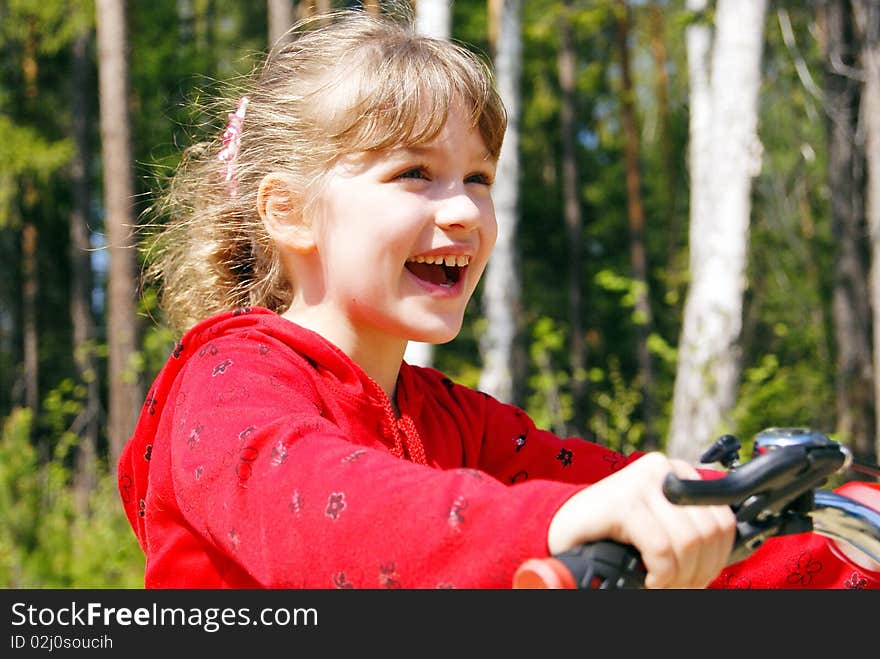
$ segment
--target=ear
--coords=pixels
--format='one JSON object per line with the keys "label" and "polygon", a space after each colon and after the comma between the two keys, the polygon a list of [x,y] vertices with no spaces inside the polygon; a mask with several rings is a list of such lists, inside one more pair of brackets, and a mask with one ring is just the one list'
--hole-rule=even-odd
{"label": "ear", "polygon": [[302,192],[290,175],[280,172],[273,172],[264,176],[259,185],[257,205],[259,214],[270,237],[280,245],[287,247],[295,252],[304,254],[315,250],[315,242],[312,233],[311,221],[302,213]]}

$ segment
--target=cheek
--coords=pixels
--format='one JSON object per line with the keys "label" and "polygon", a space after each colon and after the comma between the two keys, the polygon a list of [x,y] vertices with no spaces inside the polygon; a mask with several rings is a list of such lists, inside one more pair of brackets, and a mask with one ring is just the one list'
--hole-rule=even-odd
{"label": "cheek", "polygon": [[494,207],[490,204],[484,225],[483,232],[483,243],[487,252],[491,252],[496,242],[498,234],[498,226],[496,216],[494,211]]}

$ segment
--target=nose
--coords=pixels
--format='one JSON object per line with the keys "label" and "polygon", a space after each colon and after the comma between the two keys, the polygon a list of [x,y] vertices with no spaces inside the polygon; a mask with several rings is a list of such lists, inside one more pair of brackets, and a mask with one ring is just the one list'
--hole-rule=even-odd
{"label": "nose", "polygon": [[491,201],[477,199],[470,195],[464,187],[449,190],[448,194],[439,199],[435,213],[435,224],[445,231],[473,231],[494,217],[491,206]]}

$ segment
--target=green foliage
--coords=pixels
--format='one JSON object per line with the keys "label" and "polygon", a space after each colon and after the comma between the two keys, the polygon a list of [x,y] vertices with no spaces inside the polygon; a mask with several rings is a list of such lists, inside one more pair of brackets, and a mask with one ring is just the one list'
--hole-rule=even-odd
{"label": "green foliage", "polygon": [[[4,419],[0,441],[0,517],[4,522],[0,527],[0,586],[19,588],[135,588],[143,585],[143,556],[119,504],[114,478],[109,474],[103,473],[96,489],[89,495],[87,513],[77,510],[68,459],[76,446],[75,438],[64,432],[44,460],[30,440],[33,419],[29,410],[17,407]],[[53,394],[46,406],[61,418],[71,411],[61,394]]]}
{"label": "green foliage", "polygon": [[[78,426],[86,399],[85,383],[75,379],[69,322],[68,224],[73,200],[66,166],[72,161],[70,44],[80,30],[94,28],[94,3],[89,0],[8,0],[0,5],[0,42],[4,55],[0,84],[0,258],[0,419],[5,417],[0,458],[0,583],[24,586],[138,587],[142,583],[143,557],[119,505],[111,470],[99,460],[99,482],[83,503],[74,488],[75,461],[81,447]],[[631,277],[619,91],[614,0],[563,4],[557,0],[523,2],[523,57],[518,236],[524,375],[515,387],[526,410],[545,428],[568,429],[574,416],[569,348],[572,329],[568,306],[568,239],[563,219],[558,54],[561,16],[572,22],[576,56],[575,141],[584,264],[580,277],[588,370],[585,433],[618,451],[638,448],[645,431],[636,357],[634,303],[639,284]],[[820,100],[803,84],[771,10],[768,17],[760,114],[763,166],[754,188],[742,351],[744,367],[732,430],[743,439],[770,425],[808,425],[830,431],[834,426],[834,366],[830,311],[834,242],[829,222],[825,112]],[[710,25],[713,12],[689,13],[683,0],[633,2],[631,41],[651,303],[654,326],[648,341],[657,369],[654,395],[662,411],[654,426],[661,432],[668,423],[674,381],[677,341],[688,279],[687,73],[684,30],[696,20]],[[222,129],[223,111],[210,116],[209,92],[251,69],[265,46],[266,2],[196,0],[188,3],[130,3],[130,53],[137,204],[148,204],[156,174],[172,171],[191,136]],[[17,219],[27,217],[38,228],[40,390],[46,392],[38,416],[16,407],[21,397],[21,264]],[[460,337],[436,349],[436,365],[462,384],[477,387],[480,373],[479,337],[484,327],[477,296],[468,309]],[[130,375],[148,381],[162,367],[176,337],[163,324],[153,289],[145,290],[138,313],[148,320]],[[489,57],[487,2],[483,0],[453,2],[453,36]],[[822,56],[812,4],[785,2],[805,65],[820,80]],[[91,43],[89,180],[94,210],[88,220],[96,234],[101,228],[95,43]],[[663,117],[654,52],[656,5],[660,10],[668,100]],[[88,348],[97,358],[98,382],[105,399],[106,341],[100,333]],[[106,453],[105,438],[99,438],[99,459]]]}
{"label": "green foliage", "polygon": [[177,335],[165,325],[156,325],[148,328],[144,335],[143,342],[143,348],[139,353],[140,367],[145,376],[150,378],[154,377],[165,363],[172,350]]}
{"label": "green foliage", "polygon": [[92,24],[94,4],[91,0],[43,0],[36,2],[29,0],[6,0],[0,16],[0,39],[4,42],[22,43],[38,35],[36,42],[36,49],[39,54],[52,55],[68,45],[77,31]]}
{"label": "green foliage", "polygon": [[[565,363],[566,337],[564,330],[554,319],[545,316],[538,319],[531,325],[530,359],[535,368],[529,379],[529,394],[526,409],[539,427],[549,428],[559,433],[567,433],[567,424],[574,416],[572,396],[568,388],[571,377],[566,370],[555,365]],[[588,437],[600,438],[602,445],[627,453],[639,448],[644,434],[644,425],[637,412],[642,399],[638,380],[628,382],[623,373],[618,360],[612,356],[606,368],[592,367],[587,377],[591,388],[589,417],[587,423]]]}
{"label": "green foliage", "polygon": [[0,581],[6,588],[22,584],[25,556],[36,545],[37,537],[35,524],[38,514],[40,492],[38,483],[34,483],[33,476],[38,462],[35,448],[30,443],[29,431],[31,422],[31,412],[25,409],[16,409],[4,422],[0,444],[0,516],[4,521],[0,526]]}
{"label": "green foliage", "polygon": [[565,433],[566,424],[574,417],[572,395],[566,390],[569,380],[569,375],[565,370],[555,367],[555,363],[565,363],[566,336],[562,328],[550,317],[544,316],[537,319],[531,326],[530,359],[535,368],[528,380],[530,393],[526,409],[535,422],[540,427],[551,428],[561,433]]}
{"label": "green foliage", "polygon": [[14,204],[20,193],[18,181],[21,176],[25,174],[35,177],[44,183],[57,170],[68,163],[72,153],[72,144],[68,139],[50,140],[45,138],[34,128],[17,124],[8,116],[0,113],[0,162],[4,163],[0,171],[0,230],[17,220],[16,214],[13,210]]}
{"label": "green foliage", "polygon": [[73,546],[67,548],[71,556],[69,563],[71,588],[142,588],[144,576],[144,555],[121,508],[115,477],[108,474],[101,478],[88,500],[91,513],[88,517],[77,516],[72,522],[67,535],[59,533],[59,537],[69,537]]}
{"label": "green foliage", "polygon": [[641,401],[638,381],[627,382],[621,371],[620,365],[616,357],[611,357],[606,369],[592,368],[590,378],[594,384],[606,383],[611,386],[606,390],[600,390],[593,399],[595,407],[589,421],[589,427],[592,434],[601,439],[603,444],[615,450],[628,454],[639,447],[644,433],[644,423],[638,419],[636,413],[637,407]]}
{"label": "green foliage", "polygon": [[636,303],[639,297],[645,293],[645,283],[632,278],[619,275],[609,269],[605,269],[596,274],[596,282],[603,290],[620,294],[620,304],[624,307],[632,310],[631,317],[632,324],[644,324],[647,319],[641,317],[636,308]]}
{"label": "green foliage", "polygon": [[827,383],[827,375],[804,362],[782,363],[776,355],[766,354],[755,366],[744,370],[737,403],[733,415],[737,433],[743,437],[748,437],[767,427],[776,426],[803,426],[816,428],[828,432],[833,428],[833,417],[834,403],[832,392]]}

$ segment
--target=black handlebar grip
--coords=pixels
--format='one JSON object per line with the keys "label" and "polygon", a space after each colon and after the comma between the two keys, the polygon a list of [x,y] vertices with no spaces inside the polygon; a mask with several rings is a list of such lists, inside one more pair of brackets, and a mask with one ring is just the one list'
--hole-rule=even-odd
{"label": "black handlebar grip", "polygon": [[749,496],[760,492],[781,488],[792,482],[796,475],[826,456],[830,456],[837,466],[844,457],[837,447],[829,449],[810,449],[806,447],[794,446],[782,451],[772,451],[762,456],[760,460],[753,460],[725,474],[723,478],[702,480],[698,479],[681,479],[671,473],[666,476],[663,485],[663,493],[670,502],[678,504],[723,505],[734,505],[741,502]]}
{"label": "black handlebar grip", "polygon": [[638,551],[632,546],[608,540],[585,544],[547,559],[534,559],[527,561],[519,568],[514,576],[514,589],[539,588],[614,589],[643,589],[646,572]]}

